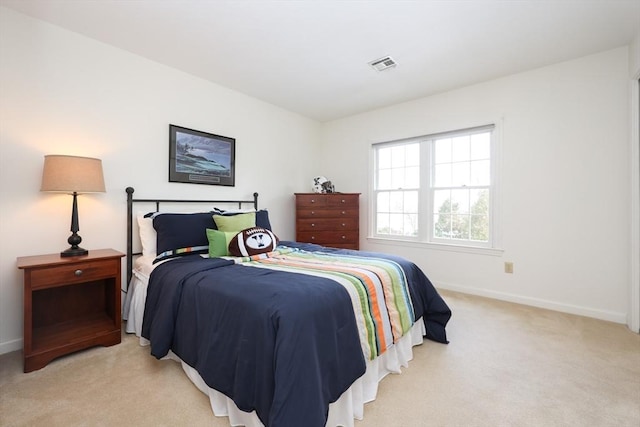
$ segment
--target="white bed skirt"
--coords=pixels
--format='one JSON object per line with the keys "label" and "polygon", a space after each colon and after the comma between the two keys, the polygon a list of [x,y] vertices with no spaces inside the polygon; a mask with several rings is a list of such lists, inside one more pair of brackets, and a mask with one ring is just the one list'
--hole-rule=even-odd
{"label": "white bed skirt", "polygon": [[[422,344],[425,331],[423,320],[419,319],[405,336],[375,360],[367,362],[367,368],[365,374],[353,383],[349,389],[344,392],[338,400],[330,405],[327,427],[354,427],[354,419],[362,420],[366,403],[375,400],[378,388],[378,383],[389,373],[400,373],[402,367],[407,367],[409,362],[413,357],[412,346]],[[223,394],[207,386],[196,370],[180,360],[175,354],[170,353],[166,358],[180,362],[189,379],[204,393],[209,397],[213,413],[218,417],[229,416],[230,426],[263,427],[255,412],[248,413],[238,409],[234,402]],[[123,308],[123,318],[127,320],[126,333],[135,333],[140,339],[141,345],[148,345],[149,341],[141,337],[142,322],[148,277],[142,273],[134,271],[134,275],[130,284]]]}

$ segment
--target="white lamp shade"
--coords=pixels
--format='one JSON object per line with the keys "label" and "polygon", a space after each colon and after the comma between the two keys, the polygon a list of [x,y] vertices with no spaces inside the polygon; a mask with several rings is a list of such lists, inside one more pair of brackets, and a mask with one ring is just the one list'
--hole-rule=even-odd
{"label": "white lamp shade", "polygon": [[94,158],[64,155],[46,155],[44,162],[41,191],[80,193],[95,192],[105,192],[105,187],[101,160]]}

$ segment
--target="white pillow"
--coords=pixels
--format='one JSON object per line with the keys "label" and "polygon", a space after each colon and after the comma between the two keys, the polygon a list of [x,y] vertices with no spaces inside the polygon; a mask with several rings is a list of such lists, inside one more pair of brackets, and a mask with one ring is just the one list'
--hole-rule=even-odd
{"label": "white pillow", "polygon": [[256,212],[256,210],[252,208],[245,208],[225,209],[215,208],[212,210],[216,213],[221,214],[230,214],[245,213]]}
{"label": "white pillow", "polygon": [[153,226],[153,215],[151,215],[147,218],[145,218],[146,212],[140,212],[137,214],[137,218],[139,229],[139,234],[142,247],[142,256],[155,258],[157,255],[157,238],[156,231]]}

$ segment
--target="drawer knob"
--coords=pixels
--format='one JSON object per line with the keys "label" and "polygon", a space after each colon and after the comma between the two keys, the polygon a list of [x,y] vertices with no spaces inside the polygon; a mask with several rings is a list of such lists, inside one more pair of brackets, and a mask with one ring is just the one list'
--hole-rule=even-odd
{"label": "drawer knob", "polygon": [[311,203],[315,203],[317,201],[315,199],[311,199]]}
{"label": "drawer knob", "polygon": [[341,224],[343,228],[344,227],[347,225],[344,223]]}
{"label": "drawer knob", "polygon": [[345,203],[345,200],[343,199],[342,198],[341,203]]}
{"label": "drawer knob", "polygon": [[76,270],[75,269],[74,275],[78,277],[82,275],[83,273],[84,272],[80,269]]}
{"label": "drawer knob", "polygon": [[312,222],[311,227],[315,227],[315,223],[313,223]]}
{"label": "drawer knob", "polygon": [[346,239],[346,235],[345,237],[343,234],[342,239]]}
{"label": "drawer knob", "polygon": [[311,215],[315,215],[315,211],[311,211]]}
{"label": "drawer knob", "polygon": [[315,240],[315,236],[311,236],[311,240]]}
{"label": "drawer knob", "polygon": [[342,211],[342,214],[344,215],[347,213],[344,211]]}

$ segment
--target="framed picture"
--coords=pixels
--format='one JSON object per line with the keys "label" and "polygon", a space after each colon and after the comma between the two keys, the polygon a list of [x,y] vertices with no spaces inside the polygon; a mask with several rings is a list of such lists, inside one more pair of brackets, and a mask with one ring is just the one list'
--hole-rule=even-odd
{"label": "framed picture", "polygon": [[227,137],[199,131],[170,124],[169,165],[169,182],[175,182],[231,186],[235,186],[235,139]]}

